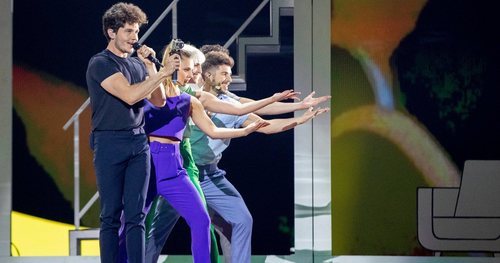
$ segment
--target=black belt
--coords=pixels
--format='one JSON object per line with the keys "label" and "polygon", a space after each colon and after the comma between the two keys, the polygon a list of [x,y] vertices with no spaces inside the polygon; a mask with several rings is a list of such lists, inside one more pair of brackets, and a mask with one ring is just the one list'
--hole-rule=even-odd
{"label": "black belt", "polygon": [[138,127],[140,128],[136,128],[129,130],[94,130],[93,133],[114,134],[129,135],[131,135],[145,134],[145,131],[143,127]]}

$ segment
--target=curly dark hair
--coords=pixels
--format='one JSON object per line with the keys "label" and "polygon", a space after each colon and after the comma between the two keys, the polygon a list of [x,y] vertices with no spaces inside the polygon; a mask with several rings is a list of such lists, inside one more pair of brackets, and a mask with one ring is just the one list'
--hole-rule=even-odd
{"label": "curly dark hair", "polygon": [[218,44],[213,44],[211,45],[203,45],[200,49],[203,54],[207,54],[207,53],[216,51],[225,53],[225,54],[229,55],[229,50],[226,48]]}
{"label": "curly dark hair", "polygon": [[107,29],[111,29],[115,32],[117,32],[119,28],[124,26],[126,23],[131,24],[138,23],[140,26],[148,23],[147,17],[145,13],[137,6],[130,3],[126,3],[120,2],[110,7],[104,14],[102,18],[103,33],[109,42],[110,39],[107,33]]}
{"label": "curly dark hair", "polygon": [[205,54],[206,61],[202,64],[202,70],[203,72],[207,72],[212,69],[218,67],[222,65],[227,65],[231,67],[233,67],[234,63],[234,61],[232,57],[225,53],[220,51],[212,51]]}

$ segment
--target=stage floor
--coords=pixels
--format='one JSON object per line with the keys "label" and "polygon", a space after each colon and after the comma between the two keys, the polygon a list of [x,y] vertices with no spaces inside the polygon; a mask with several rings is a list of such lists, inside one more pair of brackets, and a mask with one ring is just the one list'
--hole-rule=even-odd
{"label": "stage floor", "polygon": [[[496,263],[500,263],[500,258],[488,257],[421,257],[399,256],[338,256],[331,258],[327,258],[323,255],[315,255],[313,260],[311,257],[305,258],[301,258],[294,255],[289,256],[252,256],[252,263],[338,263]],[[99,263],[99,257],[79,256],[69,256],[67,257],[0,257],[0,263]],[[192,256],[161,256],[158,262],[171,263],[192,263]]]}

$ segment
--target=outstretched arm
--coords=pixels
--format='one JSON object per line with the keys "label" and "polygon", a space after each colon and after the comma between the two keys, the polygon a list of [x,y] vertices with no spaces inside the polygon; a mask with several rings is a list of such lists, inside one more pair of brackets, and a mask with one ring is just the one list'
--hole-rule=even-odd
{"label": "outstretched arm", "polygon": [[[313,109],[311,106],[304,114],[298,117],[289,118],[281,119],[275,119],[267,120],[269,123],[269,125],[261,128],[257,131],[259,132],[267,134],[279,133],[293,128],[308,121],[317,116],[325,112],[329,111],[329,108],[323,108]],[[257,114],[251,114],[245,123],[243,123],[243,126],[257,120],[261,119]]]}
{"label": "outstretched arm", "polygon": [[267,125],[268,123],[262,119],[254,122],[249,123],[245,127],[240,129],[226,128],[220,128],[215,125],[207,115],[204,110],[203,106],[197,98],[191,97],[191,116],[194,123],[205,133],[212,139],[220,139],[242,137],[247,135]]}
{"label": "outstretched arm", "polygon": [[[328,95],[316,98],[312,96],[316,93],[313,91],[305,98],[301,101],[289,103],[276,102],[271,104],[256,111],[253,113],[260,115],[275,115],[292,112],[299,110],[307,109],[311,107],[314,107],[321,103],[326,101],[332,97]],[[240,98],[240,102],[244,104],[254,101],[252,99],[246,98]]]}
{"label": "outstretched arm", "polygon": [[208,110],[212,112],[228,114],[233,115],[242,115],[250,113],[258,110],[266,106],[279,101],[286,99],[292,98],[296,98],[297,93],[292,90],[287,90],[280,93],[276,93],[272,96],[267,98],[255,101],[253,100],[248,102],[244,104],[238,103],[230,103],[219,99],[211,93],[203,91],[199,92],[199,99],[203,106]]}

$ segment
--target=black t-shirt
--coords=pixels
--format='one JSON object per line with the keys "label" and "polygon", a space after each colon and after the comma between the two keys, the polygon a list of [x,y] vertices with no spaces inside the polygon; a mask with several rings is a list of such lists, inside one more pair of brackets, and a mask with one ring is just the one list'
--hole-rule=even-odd
{"label": "black t-shirt", "polygon": [[117,56],[107,49],[91,57],[89,62],[86,74],[86,80],[89,93],[92,112],[92,130],[130,130],[144,126],[144,117],[143,108],[145,104],[144,99],[132,105],[130,105],[106,91],[101,85],[102,81],[114,74],[120,72],[124,75],[131,85],[146,80],[147,72],[145,64],[136,57],[131,57],[123,58]]}

